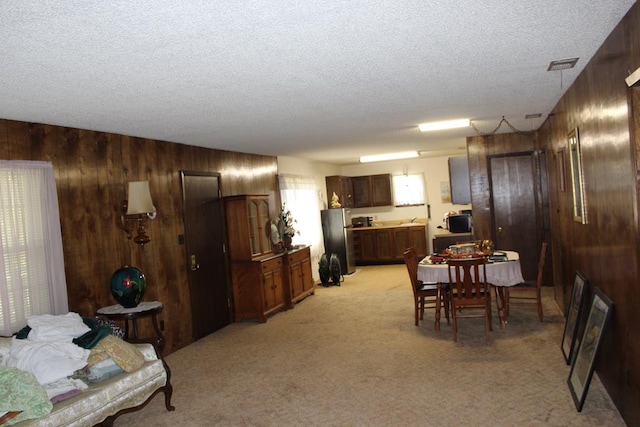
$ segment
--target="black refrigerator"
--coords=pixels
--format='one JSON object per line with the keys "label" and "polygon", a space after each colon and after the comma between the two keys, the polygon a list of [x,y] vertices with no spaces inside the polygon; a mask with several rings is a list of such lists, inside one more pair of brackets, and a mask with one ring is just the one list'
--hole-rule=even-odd
{"label": "black refrigerator", "polygon": [[321,218],[324,241],[325,253],[329,256],[336,253],[340,262],[341,272],[344,275],[355,273],[355,259],[353,239],[353,234],[350,211],[341,207],[340,209],[327,209],[321,211]]}

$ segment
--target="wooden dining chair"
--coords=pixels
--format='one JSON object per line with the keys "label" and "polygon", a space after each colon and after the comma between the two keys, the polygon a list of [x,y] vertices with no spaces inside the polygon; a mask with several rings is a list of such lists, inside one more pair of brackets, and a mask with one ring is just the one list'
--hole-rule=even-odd
{"label": "wooden dining chair", "polygon": [[411,247],[404,251],[404,258],[410,279],[414,298],[414,309],[415,325],[419,325],[419,320],[423,320],[425,308],[435,308],[435,317],[434,330],[440,330],[441,307],[444,306],[445,315],[448,325],[450,322],[448,297],[449,293],[448,284],[444,286],[435,282],[423,283],[417,279],[418,260],[415,248]]}
{"label": "wooden dining chair", "polygon": [[458,318],[485,318],[485,339],[487,342],[489,335],[489,331],[492,330],[490,286],[486,280],[486,266],[484,257],[477,258],[451,259],[448,260],[449,279],[451,286],[451,296],[450,296],[453,336],[454,342],[457,342]]}
{"label": "wooden dining chair", "polygon": [[526,281],[511,287],[504,287],[505,305],[505,314],[508,319],[509,313],[510,304],[536,304],[539,322],[543,322],[543,312],[541,294],[541,289],[544,276],[544,271],[547,248],[547,243],[543,241],[538,264],[537,280],[533,281]]}

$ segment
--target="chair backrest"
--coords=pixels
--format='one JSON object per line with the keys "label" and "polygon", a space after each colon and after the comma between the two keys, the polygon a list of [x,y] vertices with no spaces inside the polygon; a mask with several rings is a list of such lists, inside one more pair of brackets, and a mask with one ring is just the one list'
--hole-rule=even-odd
{"label": "chair backrest", "polygon": [[475,258],[453,259],[448,260],[449,280],[451,285],[456,291],[455,298],[460,299],[484,299],[488,289],[488,285],[486,281],[486,265],[484,256]]}
{"label": "chair backrest", "polygon": [[547,248],[548,244],[545,242],[542,243],[541,251],[538,264],[538,270],[537,274],[536,285],[538,288],[542,286],[542,284],[544,276],[544,271],[546,256]]}
{"label": "chair backrest", "polygon": [[413,291],[415,297],[418,285],[417,273],[418,263],[415,248],[411,247],[405,250],[403,254],[405,262],[407,268],[411,283]]}

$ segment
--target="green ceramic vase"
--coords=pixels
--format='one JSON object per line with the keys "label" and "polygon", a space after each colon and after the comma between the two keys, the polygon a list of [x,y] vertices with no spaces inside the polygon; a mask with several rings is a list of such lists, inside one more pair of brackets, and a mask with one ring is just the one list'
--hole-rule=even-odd
{"label": "green ceramic vase", "polygon": [[142,271],[136,267],[128,266],[124,266],[114,272],[111,278],[111,292],[116,301],[125,308],[132,308],[137,306],[143,298],[146,287],[146,279]]}

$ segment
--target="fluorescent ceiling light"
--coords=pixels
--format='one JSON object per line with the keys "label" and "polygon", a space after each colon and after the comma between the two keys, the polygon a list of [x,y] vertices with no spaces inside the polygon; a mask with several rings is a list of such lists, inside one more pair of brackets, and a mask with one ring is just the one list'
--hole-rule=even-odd
{"label": "fluorescent ceiling light", "polygon": [[466,127],[470,126],[470,119],[458,119],[454,120],[443,121],[423,123],[418,125],[420,131],[424,132],[431,131],[450,129]]}
{"label": "fluorescent ceiling light", "polygon": [[402,159],[413,158],[419,157],[419,153],[416,151],[411,151],[407,152],[403,152],[383,154],[378,155],[360,156],[360,162],[363,163],[375,162],[379,161],[394,160]]}

